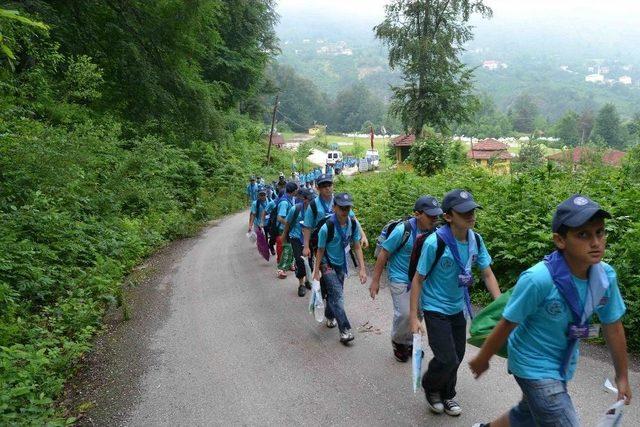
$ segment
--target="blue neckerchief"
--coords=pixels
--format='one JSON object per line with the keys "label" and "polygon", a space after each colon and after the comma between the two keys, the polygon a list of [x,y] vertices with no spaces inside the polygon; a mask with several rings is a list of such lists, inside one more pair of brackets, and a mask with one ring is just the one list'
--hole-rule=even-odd
{"label": "blue neckerchief", "polygon": [[[346,250],[349,246],[351,238],[352,232],[352,223],[350,218],[347,219],[347,233],[346,235],[340,224],[336,214],[334,213],[329,220],[333,221],[335,231],[337,232],[340,237],[343,251],[344,261],[343,268],[344,266],[345,274],[346,276],[348,273],[348,261],[346,255]],[[327,242],[327,248],[329,243]]]}
{"label": "blue neckerchief", "polygon": [[411,228],[411,234],[412,242],[414,242],[414,244],[417,237],[417,219],[414,217],[408,221]]}
{"label": "blue neckerchief", "polygon": [[[544,257],[544,263],[548,270],[557,289],[567,303],[569,307],[576,325],[584,326],[588,326],[590,318],[596,306],[604,295],[610,284],[607,276],[601,263],[593,265],[589,268],[587,295],[591,294],[591,298],[586,298],[584,306],[581,302],[570,270],[561,251],[557,250]],[[566,351],[563,357],[561,375],[566,378],[572,357],[579,342],[578,338],[569,337]]]}
{"label": "blue neckerchief", "polygon": [[257,200],[256,203],[256,215],[258,224],[261,224],[260,215],[260,207],[266,205],[266,202],[262,202],[261,204],[260,200]]}
{"label": "blue neckerchief", "polygon": [[[330,214],[331,212],[330,208],[326,204],[321,196],[318,196],[317,199],[321,204],[324,210],[324,215]],[[330,206],[333,202],[333,197],[332,197],[330,203],[329,201]]]}
{"label": "blue neckerchief", "polygon": [[[477,258],[477,245],[474,232],[470,229],[467,234],[468,254],[467,264],[463,264],[459,253],[456,240],[449,225],[447,225],[436,230],[437,235],[441,238],[449,249],[456,263],[463,274],[469,278],[471,277],[471,269],[473,264]],[[463,286],[464,290],[464,296],[466,309],[470,318],[474,317],[470,299],[469,286]]]}

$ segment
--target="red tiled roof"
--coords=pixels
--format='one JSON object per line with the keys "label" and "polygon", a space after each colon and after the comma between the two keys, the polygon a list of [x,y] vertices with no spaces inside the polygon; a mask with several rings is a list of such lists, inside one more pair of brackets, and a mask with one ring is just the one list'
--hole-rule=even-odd
{"label": "red tiled roof", "polygon": [[[555,161],[568,161],[570,160],[574,163],[579,163],[582,159],[582,155],[588,155],[589,149],[582,147],[579,147],[561,152],[548,156],[547,159]],[[613,166],[619,166],[623,157],[625,156],[625,152],[617,150],[608,150],[603,156],[603,163]]]}
{"label": "red tiled roof", "polygon": [[[285,143],[284,137],[279,133],[274,133],[272,139],[272,144],[276,146],[276,147],[280,147],[284,145]],[[269,141],[269,135],[266,136],[267,142]]]}
{"label": "red tiled roof", "polygon": [[489,138],[481,141],[473,145],[473,151],[495,151],[508,150],[508,145],[494,139]]}
{"label": "red tiled roof", "polygon": [[412,146],[415,141],[415,135],[411,134],[411,135],[404,134],[406,135],[401,135],[393,139],[392,142],[393,146],[397,147],[408,146]]}
{"label": "red tiled roof", "polygon": [[486,159],[486,160],[494,158],[502,160],[508,160],[512,159],[511,154],[505,150],[496,150],[492,151],[486,150],[477,150],[473,149],[475,150],[467,152],[467,157],[471,159],[475,159],[477,160],[482,159]]}

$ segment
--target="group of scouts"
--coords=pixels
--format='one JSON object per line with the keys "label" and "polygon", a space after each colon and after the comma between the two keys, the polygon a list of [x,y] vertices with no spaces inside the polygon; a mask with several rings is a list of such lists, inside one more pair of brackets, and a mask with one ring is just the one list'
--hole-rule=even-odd
{"label": "group of scouts", "polygon": [[[605,220],[612,216],[597,203],[584,195],[573,195],[558,205],[550,225],[556,250],[520,275],[499,321],[469,365],[476,379],[488,370],[491,357],[506,346],[508,353],[508,369],[523,392],[520,402],[499,418],[488,423],[477,423],[473,427],[532,426],[581,426],[578,416],[567,390],[567,382],[573,377],[578,359],[579,340],[598,336],[600,328],[607,343],[615,370],[618,399],[630,403],[632,394],[628,379],[626,340],[621,320],[626,310],[619,288],[615,270],[603,260],[606,243]],[[378,238],[379,247],[369,289],[371,298],[378,296],[382,272],[386,266],[393,307],[391,337],[392,351],[397,361],[406,363],[412,354],[413,333],[426,333],[433,356],[422,378],[428,408],[434,413],[460,416],[462,408],[455,398],[458,369],[465,355],[467,321],[474,316],[468,289],[475,283],[471,268],[475,267],[494,300],[502,295],[491,266],[492,259],[481,236],[473,230],[480,207],[468,190],[456,189],[445,194],[441,204],[434,196],[423,196],[416,200],[411,217],[396,223],[391,232]],[[347,193],[333,194],[333,177],[322,173],[313,182],[311,188],[290,182],[284,184],[284,194],[271,200],[265,189],[257,190],[257,199],[252,202],[249,227],[264,227],[267,212],[275,212],[281,233],[275,238],[293,249],[299,297],[312,287],[305,273],[303,257],[313,260],[313,280],[319,280],[325,302],[326,327],[339,329],[341,342],[346,344],[354,339],[344,306],[343,288],[350,264],[357,266],[360,282],[365,285],[367,277],[362,249],[368,247],[368,240],[353,211],[353,198]],[[277,277],[285,278],[289,266],[279,263]],[[592,313],[597,313],[600,324],[591,324]]]}

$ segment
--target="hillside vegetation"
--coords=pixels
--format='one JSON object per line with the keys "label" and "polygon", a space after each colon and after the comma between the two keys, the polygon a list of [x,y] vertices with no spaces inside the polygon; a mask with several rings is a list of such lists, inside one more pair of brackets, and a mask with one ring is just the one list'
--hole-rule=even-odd
{"label": "hillside vegetation", "polygon": [[168,240],[191,234],[205,221],[244,207],[247,175],[260,171],[274,174],[285,166],[277,153],[271,168],[262,168],[266,155],[261,126],[250,119],[261,115],[257,93],[262,89],[264,69],[274,45],[273,27],[274,17],[271,1],[216,1],[199,2],[83,1],[68,2],[30,1],[20,13],[49,24],[49,31],[14,20],[0,20],[3,42],[11,54],[0,57],[0,425],[23,425],[63,424],[74,419],[64,420],[53,404],[79,357],[88,350],[107,306],[122,304],[121,282],[130,269]]}

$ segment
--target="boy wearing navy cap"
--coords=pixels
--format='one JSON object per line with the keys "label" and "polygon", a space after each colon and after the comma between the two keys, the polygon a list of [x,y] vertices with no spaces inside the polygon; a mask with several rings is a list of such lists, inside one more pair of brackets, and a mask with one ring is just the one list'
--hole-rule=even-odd
{"label": "boy wearing navy cap", "polygon": [[354,339],[350,324],[344,309],[343,289],[345,277],[348,273],[348,266],[350,250],[353,249],[357,257],[360,282],[365,285],[367,278],[362,250],[360,245],[361,239],[360,228],[355,219],[350,217],[351,210],[353,206],[353,198],[347,193],[335,194],[333,207],[334,213],[321,228],[318,235],[318,248],[316,254],[313,276],[313,280],[320,280],[327,296],[327,304],[325,310],[325,316],[327,320],[327,326],[332,327],[339,326],[340,340],[344,345]]}
{"label": "boy wearing navy cap", "polygon": [[423,310],[430,347],[434,355],[422,380],[422,384],[430,410],[436,414],[444,413],[453,416],[459,416],[463,410],[455,399],[458,368],[464,357],[466,346],[466,315],[473,316],[468,288],[473,285],[472,267],[476,265],[479,269],[484,283],[494,299],[500,295],[500,289],[490,266],[491,258],[480,235],[474,232],[476,209],[482,208],[475,201],[471,193],[457,188],[444,195],[442,206],[446,225],[440,228],[425,240],[412,283],[410,299],[410,323],[412,332],[423,331],[418,315],[418,309]]}
{"label": "boy wearing navy cap", "polygon": [[[579,426],[580,422],[567,390],[567,383],[573,376],[577,364],[580,339],[598,336],[600,327],[589,323],[592,313],[597,313],[615,368],[618,399],[630,404],[631,390],[628,380],[626,341],[621,319],[626,309],[618,287],[616,272],[609,264],[602,262],[606,244],[605,218],[611,218],[610,214],[589,198],[581,195],[573,195],[558,206],[552,220],[553,239],[557,249],[542,261],[522,273],[506,306],[502,318],[477,355],[469,364],[477,379],[489,368],[489,359],[508,341],[508,368],[522,390],[523,398],[515,407],[495,421],[477,426]],[[552,397],[554,405],[547,403]]]}
{"label": "boy wearing navy cap", "polygon": [[302,227],[301,225],[305,210],[309,204],[315,197],[313,191],[305,187],[298,189],[297,197],[302,200],[290,208],[286,217],[286,224],[284,228],[283,237],[286,241],[291,244],[296,264],[296,270],[295,275],[298,280],[298,297],[304,297],[306,293],[306,289],[312,289],[309,282],[310,278],[305,277],[306,272],[304,263],[302,257],[303,242]]}
{"label": "boy wearing navy cap", "polygon": [[380,289],[380,278],[386,264],[388,268],[388,281],[393,303],[393,318],[391,334],[391,339],[394,356],[398,362],[406,362],[412,353],[412,345],[413,341],[412,332],[409,327],[410,283],[409,274],[409,264],[414,245],[418,235],[433,232],[439,217],[443,212],[437,199],[431,196],[421,196],[414,204],[414,217],[396,225],[392,231],[382,244],[380,253],[377,258],[370,287],[370,296],[374,300]]}

